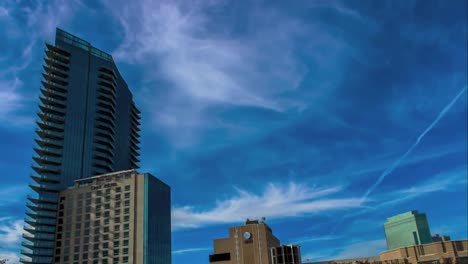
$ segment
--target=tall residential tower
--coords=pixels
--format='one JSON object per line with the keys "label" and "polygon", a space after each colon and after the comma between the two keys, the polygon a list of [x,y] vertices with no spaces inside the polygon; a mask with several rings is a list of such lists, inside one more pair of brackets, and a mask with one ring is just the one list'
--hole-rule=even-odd
{"label": "tall residential tower", "polygon": [[29,198],[26,221],[22,254],[27,257],[20,259],[24,263],[52,263],[53,259],[59,192],[72,185],[77,180],[111,172],[138,168],[140,112],[135,105],[131,93],[110,55],[94,47],[89,43],[57,28],[55,45],[46,43],[43,75],[36,131],[38,136],[35,140],[37,145],[33,150],[38,154],[33,157],[35,164],[31,166],[35,173],[31,177],[34,182],[29,186],[38,194]]}

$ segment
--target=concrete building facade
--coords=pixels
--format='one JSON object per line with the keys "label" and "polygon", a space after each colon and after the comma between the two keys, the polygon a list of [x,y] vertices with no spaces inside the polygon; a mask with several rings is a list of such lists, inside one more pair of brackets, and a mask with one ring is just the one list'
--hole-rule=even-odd
{"label": "concrete building facade", "polygon": [[315,262],[307,262],[303,264],[468,264],[468,240],[459,240],[455,241],[444,241],[438,242],[399,248],[382,252],[378,257],[366,257],[351,259],[334,260]]}
{"label": "concrete building facade", "polygon": [[170,202],[170,187],[150,174],[140,174],[133,170],[129,170],[106,174],[84,179],[76,180],[74,186],[60,193],[56,238],[55,237],[54,263],[85,264],[105,264],[116,263],[147,264],[151,263],[166,264],[171,264],[171,225]]}
{"label": "concrete building facade", "polygon": [[401,214],[388,218],[386,223],[384,225],[387,247],[389,250],[397,248],[424,244],[432,242],[432,238],[426,216],[424,213],[418,213],[418,211],[412,211]]}
{"label": "concrete building facade", "polygon": [[214,253],[209,256],[209,262],[216,264],[272,264],[271,253],[271,248],[280,246],[280,240],[274,236],[272,230],[264,221],[264,219],[260,221],[247,219],[246,224],[242,226],[232,227],[229,230],[229,237],[214,240]]}

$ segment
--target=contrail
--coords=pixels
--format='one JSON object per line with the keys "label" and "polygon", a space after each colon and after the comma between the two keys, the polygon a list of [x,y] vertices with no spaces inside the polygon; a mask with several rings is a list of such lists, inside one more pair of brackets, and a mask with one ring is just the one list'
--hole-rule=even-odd
{"label": "contrail", "polygon": [[401,163],[419,144],[424,137],[440,120],[451,108],[461,96],[467,89],[467,87],[464,87],[448,105],[444,107],[442,111],[438,115],[434,121],[421,133],[417,139],[409,149],[400,157],[388,168],[384,171],[378,179],[366,192],[361,199],[364,201],[382,182],[386,176],[393,172]]}

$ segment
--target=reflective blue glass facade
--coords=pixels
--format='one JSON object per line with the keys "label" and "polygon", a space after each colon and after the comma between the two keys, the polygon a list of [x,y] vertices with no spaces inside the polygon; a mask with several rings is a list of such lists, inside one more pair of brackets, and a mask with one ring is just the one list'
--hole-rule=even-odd
{"label": "reflective blue glass facade", "polygon": [[40,93],[36,134],[37,134],[33,168],[34,173],[31,177],[34,182],[30,186],[38,195],[28,197],[25,230],[21,262],[26,263],[52,263],[58,194],[62,190],[72,185],[75,180],[115,171],[139,168],[139,140],[140,112],[134,104],[132,95],[110,55],[95,48],[89,43],[57,28],[55,44],[46,44]]}
{"label": "reflective blue glass facade", "polygon": [[145,209],[144,213],[145,217],[144,224],[144,264],[171,264],[171,214],[170,187],[150,174],[145,174]]}

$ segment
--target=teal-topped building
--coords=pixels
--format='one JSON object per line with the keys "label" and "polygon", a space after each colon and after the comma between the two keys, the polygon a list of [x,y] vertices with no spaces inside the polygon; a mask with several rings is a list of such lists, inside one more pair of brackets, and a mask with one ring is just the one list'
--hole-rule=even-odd
{"label": "teal-topped building", "polygon": [[389,217],[384,225],[385,234],[387,243],[388,250],[404,247],[432,243],[432,238],[426,215],[415,210],[397,215],[392,217]]}
{"label": "teal-topped building", "polygon": [[37,120],[35,155],[32,171],[30,187],[36,194],[28,197],[24,238],[21,263],[53,263],[54,248],[59,192],[74,184],[75,180],[117,171],[139,168],[140,112],[134,103],[132,94],[113,60],[112,56],[94,47],[88,42],[57,28],[55,44],[46,43],[43,63]]}

